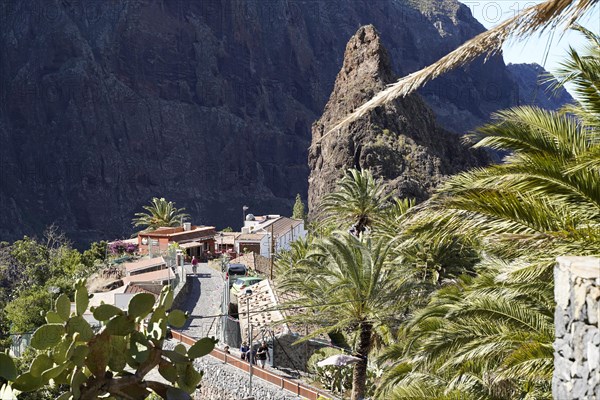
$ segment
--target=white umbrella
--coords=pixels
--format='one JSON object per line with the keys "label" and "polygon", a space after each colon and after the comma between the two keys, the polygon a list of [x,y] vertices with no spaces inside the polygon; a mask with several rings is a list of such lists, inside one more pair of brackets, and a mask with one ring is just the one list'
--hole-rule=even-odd
{"label": "white umbrella", "polygon": [[359,357],[352,356],[350,355],[338,354],[329,357],[317,363],[318,366],[321,367],[329,365],[340,366],[344,366],[356,363],[361,360]]}

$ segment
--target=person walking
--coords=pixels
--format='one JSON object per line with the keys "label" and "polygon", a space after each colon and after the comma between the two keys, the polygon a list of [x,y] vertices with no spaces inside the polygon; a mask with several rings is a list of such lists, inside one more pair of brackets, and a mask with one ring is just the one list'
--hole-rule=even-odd
{"label": "person walking", "polygon": [[241,358],[243,360],[247,359],[246,358],[246,356],[249,350],[249,347],[246,342],[243,342],[240,348]]}
{"label": "person walking", "polygon": [[197,273],[197,268],[198,260],[194,255],[191,262],[193,274],[196,275]]}
{"label": "person walking", "polygon": [[259,365],[264,369],[267,360],[271,361],[270,360],[270,357],[268,348],[267,343],[263,341],[256,354],[256,357]]}

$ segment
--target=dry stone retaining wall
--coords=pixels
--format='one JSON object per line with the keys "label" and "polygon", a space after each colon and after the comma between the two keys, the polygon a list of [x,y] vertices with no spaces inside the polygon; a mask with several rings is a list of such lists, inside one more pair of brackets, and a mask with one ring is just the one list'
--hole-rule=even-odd
{"label": "dry stone retaining wall", "polygon": [[[236,400],[248,398],[250,394],[248,385],[250,376],[246,373],[211,356],[206,356],[194,361],[194,366],[204,374],[201,383],[201,387],[196,393],[195,398],[206,400]],[[301,400],[301,398],[275,385],[257,378],[253,376],[252,387],[252,396],[257,400]],[[178,342],[173,341],[165,341],[164,346],[165,349],[173,349]]]}
{"label": "dry stone retaining wall", "polygon": [[554,400],[600,400],[600,334],[598,322],[600,318],[600,259],[593,257],[559,257],[554,271],[555,281],[555,299],[557,304],[555,314],[554,373],[552,387]]}

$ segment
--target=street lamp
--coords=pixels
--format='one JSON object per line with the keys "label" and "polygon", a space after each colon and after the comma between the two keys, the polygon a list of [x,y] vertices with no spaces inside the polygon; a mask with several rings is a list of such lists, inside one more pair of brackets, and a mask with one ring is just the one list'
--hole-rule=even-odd
{"label": "street lamp", "polygon": [[250,208],[249,207],[245,205],[242,207],[243,211],[243,221],[242,226],[245,226],[245,215],[246,211]]}
{"label": "street lamp", "polygon": [[222,232],[220,232],[220,241],[221,241],[219,250],[220,250],[221,254],[223,251],[223,241],[224,233]]}

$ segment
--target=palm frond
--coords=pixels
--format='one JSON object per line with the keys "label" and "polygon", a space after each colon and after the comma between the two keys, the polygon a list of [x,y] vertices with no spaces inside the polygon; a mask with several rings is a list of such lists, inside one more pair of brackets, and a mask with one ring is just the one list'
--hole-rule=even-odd
{"label": "palm frond", "polygon": [[399,97],[404,97],[414,92],[428,82],[449,71],[468,64],[481,56],[489,57],[499,51],[504,43],[511,37],[518,38],[524,38],[531,35],[535,32],[541,32],[552,27],[553,29],[562,24],[567,28],[571,26],[597,4],[599,0],[548,0],[542,3],[527,8],[493,28],[474,37],[433,64],[403,78],[377,94],[370,100],[343,119],[321,138],[321,140],[329,133],[362,117],[372,110]]}

